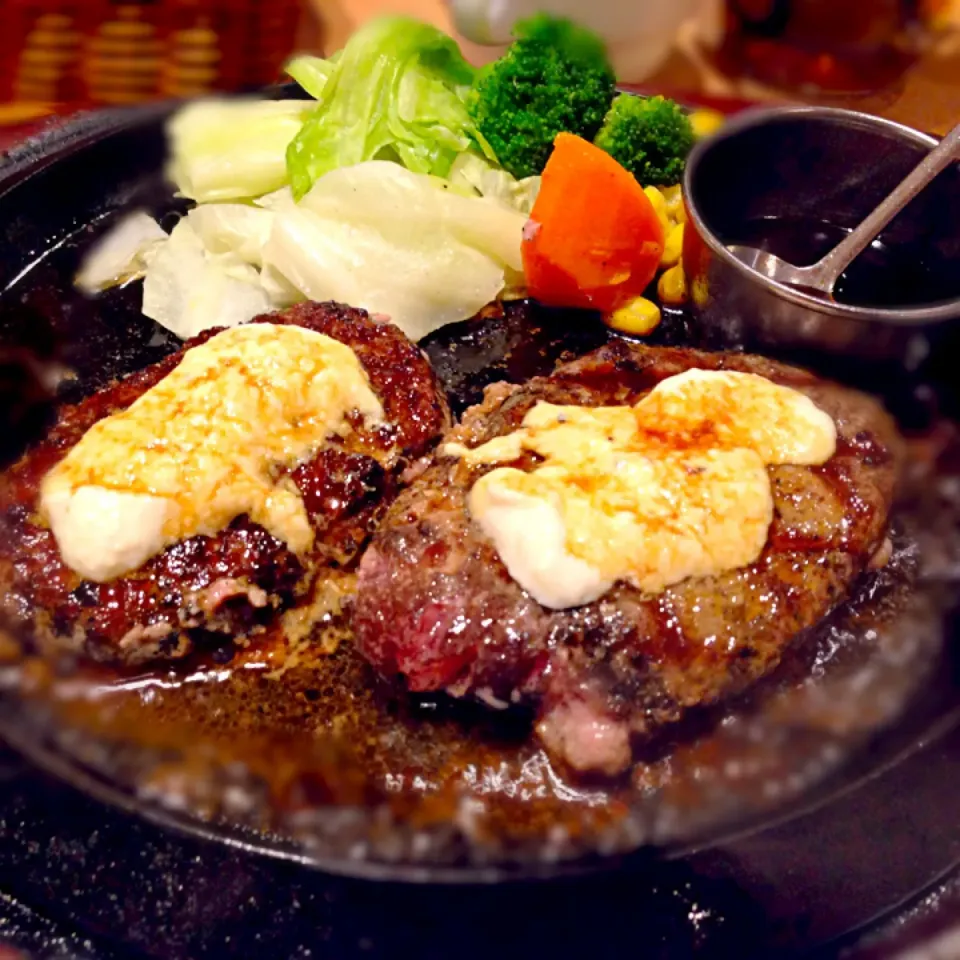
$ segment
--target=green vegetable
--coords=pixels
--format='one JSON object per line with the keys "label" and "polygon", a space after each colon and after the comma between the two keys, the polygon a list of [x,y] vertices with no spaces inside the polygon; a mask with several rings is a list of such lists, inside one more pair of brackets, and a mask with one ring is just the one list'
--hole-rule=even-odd
{"label": "green vegetable", "polygon": [[601,40],[593,34],[567,20],[540,14],[515,25],[514,32],[516,39],[502,58],[483,68],[478,75],[468,101],[468,106],[480,132],[492,148],[501,165],[517,179],[540,175],[550,154],[556,134],[566,131],[591,140],[599,128],[614,96],[615,77]]}
{"label": "green vegetable", "polygon": [[633,174],[640,184],[645,186],[677,184],[682,178],[685,162],[694,142],[694,132],[687,116],[674,101],[659,96],[647,99],[622,93],[614,101],[594,142]]}
{"label": "green vegetable", "polygon": [[412,173],[394,162],[371,161],[333,171],[321,179],[300,204],[279,209],[262,254],[265,274],[297,290],[303,299],[344,301],[387,316],[412,339],[420,339],[441,326],[473,316],[502,291],[508,271],[511,275],[521,269],[521,239],[526,216],[488,199],[461,196],[452,190],[438,189],[433,177]]}
{"label": "green vegetable", "polygon": [[336,54],[328,60],[313,56],[302,55],[293,58],[286,64],[285,71],[305,92],[315,99],[319,99],[328,80],[334,69]]}
{"label": "green vegetable", "polygon": [[171,157],[167,172],[180,194],[198,202],[212,202],[254,198],[283,187],[287,180],[286,153],[288,146],[301,128],[310,108],[309,101],[227,101],[211,100],[188,104],[174,115],[167,128]]}
{"label": "green vegetable", "polygon": [[399,15],[373,20],[354,34],[339,55],[321,65],[310,58],[298,58],[290,65],[296,79],[318,95],[316,108],[287,150],[287,165],[294,196],[299,200],[324,173],[372,159],[396,160],[414,172],[446,177],[457,154],[474,147],[492,156],[467,112],[464,101],[476,72],[464,59],[455,41],[434,27]]}
{"label": "green vegetable", "polygon": [[451,169],[447,183],[454,189],[464,190],[470,195],[493,199],[522,213],[529,214],[539,191],[541,177],[534,177],[518,180],[492,162],[472,152],[460,154]]}

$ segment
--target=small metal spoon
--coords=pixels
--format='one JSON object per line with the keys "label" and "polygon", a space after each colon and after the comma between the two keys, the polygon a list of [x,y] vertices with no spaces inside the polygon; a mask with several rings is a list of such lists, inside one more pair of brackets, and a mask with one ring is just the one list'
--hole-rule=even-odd
{"label": "small metal spoon", "polygon": [[797,267],[766,251],[743,245],[731,245],[727,248],[744,264],[778,283],[801,287],[831,296],[837,280],[862,251],[867,248],[888,223],[944,169],[960,156],[960,124],[958,124],[917,166],[899,185],[865,220],[817,263],[806,267]]}

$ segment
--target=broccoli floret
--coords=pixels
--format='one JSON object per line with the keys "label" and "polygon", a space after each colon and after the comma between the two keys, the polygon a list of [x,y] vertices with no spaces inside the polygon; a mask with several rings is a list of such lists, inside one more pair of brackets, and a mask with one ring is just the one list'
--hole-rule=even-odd
{"label": "broccoli floret", "polygon": [[514,31],[515,40],[503,57],[483,68],[478,75],[468,99],[468,108],[481,134],[492,148],[502,166],[518,179],[540,174],[551,152],[556,134],[565,131],[590,139],[596,134],[611,103],[615,90],[615,76],[601,40],[590,32],[564,19],[539,14],[516,25]]}
{"label": "broccoli floret", "polygon": [[687,116],[674,101],[659,96],[646,99],[622,93],[613,102],[594,141],[596,145],[609,154],[633,174],[642,186],[674,185],[682,179],[685,162],[695,140],[694,132]]}

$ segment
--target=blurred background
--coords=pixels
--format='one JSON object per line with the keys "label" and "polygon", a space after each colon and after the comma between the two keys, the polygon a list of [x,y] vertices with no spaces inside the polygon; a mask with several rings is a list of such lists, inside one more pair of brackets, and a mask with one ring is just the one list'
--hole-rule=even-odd
{"label": "blurred background", "polygon": [[324,0],[1,0],[3,29],[0,62],[0,122],[8,142],[24,124],[89,107],[255,88],[281,78],[283,61],[295,50],[334,51],[369,17],[402,11],[434,23],[457,36],[469,59],[479,63],[496,56],[515,19],[543,6],[587,22],[607,38],[621,81],[709,98],[832,100],[855,104],[939,132],[960,118],[960,0],[631,0]]}

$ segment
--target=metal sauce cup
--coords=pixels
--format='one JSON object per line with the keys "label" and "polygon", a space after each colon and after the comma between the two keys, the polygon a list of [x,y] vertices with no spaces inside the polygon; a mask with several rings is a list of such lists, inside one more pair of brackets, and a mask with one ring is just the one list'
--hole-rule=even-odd
{"label": "metal sauce cup", "polygon": [[764,218],[793,223],[821,221],[837,228],[852,229],[881,201],[936,143],[936,139],[888,120],[841,109],[801,106],[748,111],[731,120],[718,135],[698,143],[690,157],[683,182],[688,215],[683,257],[692,318],[702,337],[716,347],[825,350],[874,360],[928,355],[934,342],[960,315],[960,167],[949,167],[889,225],[879,238],[900,257],[918,257],[938,280],[936,288],[949,294],[931,303],[929,290],[908,291],[907,303],[866,305],[828,300],[775,282],[746,266],[730,254],[726,244],[752,242],[744,236]]}

